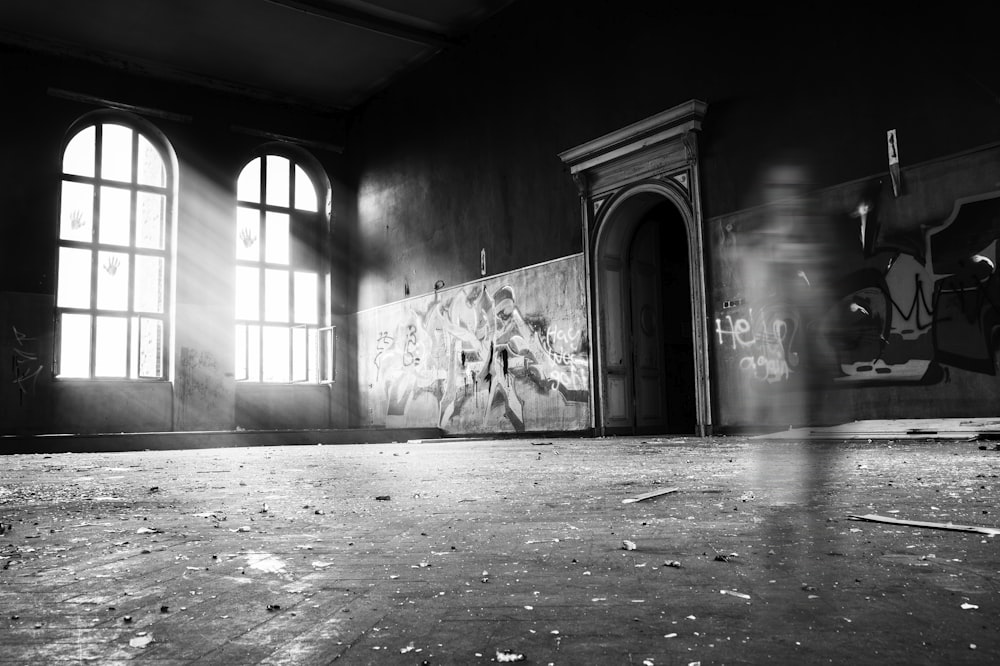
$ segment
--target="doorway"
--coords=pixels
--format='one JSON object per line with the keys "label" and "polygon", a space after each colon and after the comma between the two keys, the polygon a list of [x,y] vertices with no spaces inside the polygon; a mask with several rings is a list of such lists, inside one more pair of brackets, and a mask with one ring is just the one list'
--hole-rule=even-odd
{"label": "doorway", "polygon": [[619,205],[605,221],[597,259],[599,292],[597,317],[601,323],[600,340],[603,431],[609,434],[695,434],[698,430],[690,259],[686,224],[678,207],[667,198],[646,191]]}
{"label": "doorway", "polygon": [[592,347],[593,425],[598,434],[689,433],[703,436],[712,434],[712,388],[710,383],[705,250],[699,174],[698,135],[708,105],[702,101],[693,99],[560,153],[581,195]]}
{"label": "doorway", "polygon": [[677,208],[667,201],[656,205],[640,219],[627,253],[628,273],[627,286],[630,334],[633,344],[633,375],[634,432],[692,434],[697,429],[694,390],[694,352],[691,320],[689,267],[685,227]]}

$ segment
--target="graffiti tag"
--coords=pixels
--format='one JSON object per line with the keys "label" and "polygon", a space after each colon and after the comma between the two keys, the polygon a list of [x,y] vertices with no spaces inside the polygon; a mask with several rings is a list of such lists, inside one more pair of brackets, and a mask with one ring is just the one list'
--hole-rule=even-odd
{"label": "graffiti tag", "polygon": [[34,345],[26,345],[37,340],[19,331],[16,326],[12,326],[16,346],[13,350],[12,359],[12,369],[14,376],[13,383],[18,386],[19,396],[19,404],[23,404],[25,395],[33,392],[37,379],[43,368],[39,361],[37,350],[33,349]]}

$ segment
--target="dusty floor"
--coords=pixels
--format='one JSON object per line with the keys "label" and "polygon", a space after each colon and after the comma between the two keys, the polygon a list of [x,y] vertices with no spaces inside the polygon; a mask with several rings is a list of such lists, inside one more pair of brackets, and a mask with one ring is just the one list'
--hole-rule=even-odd
{"label": "dusty floor", "polygon": [[[998,527],[1000,450],[970,441],[776,441],[736,438],[621,438],[271,447],[91,454],[16,455],[0,457],[0,663],[143,662],[154,664],[485,664],[517,660],[530,664],[1000,664],[1000,538],[974,533],[850,520],[848,514],[875,514],[911,520]],[[622,500],[671,487],[675,492],[631,504]]]}

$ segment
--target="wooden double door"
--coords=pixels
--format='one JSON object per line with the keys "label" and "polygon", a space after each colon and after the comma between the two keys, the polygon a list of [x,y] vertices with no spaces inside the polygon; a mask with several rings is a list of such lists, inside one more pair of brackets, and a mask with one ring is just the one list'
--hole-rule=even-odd
{"label": "wooden double door", "polygon": [[618,258],[603,262],[604,283],[617,293],[608,293],[604,303],[607,326],[604,370],[606,394],[604,414],[605,429],[612,432],[694,434],[697,426],[692,328],[690,275],[685,227],[675,207],[665,201],[651,209],[637,222],[634,232]]}

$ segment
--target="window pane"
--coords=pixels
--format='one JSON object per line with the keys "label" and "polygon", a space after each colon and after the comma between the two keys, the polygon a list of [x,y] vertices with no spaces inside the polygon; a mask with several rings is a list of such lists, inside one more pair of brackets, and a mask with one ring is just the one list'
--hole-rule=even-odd
{"label": "window pane", "polygon": [[139,312],[163,313],[164,282],[164,258],[142,255],[135,255],[135,302],[134,309]]}
{"label": "window pane", "polygon": [[267,155],[266,185],[266,204],[285,207],[289,206],[290,164],[289,159],[276,155]]}
{"label": "window pane", "polygon": [[238,207],[237,216],[236,259],[247,261],[260,261],[259,241],[260,231],[260,217],[258,209],[243,207]]}
{"label": "window pane", "polygon": [[313,212],[318,212],[318,204],[316,190],[315,186],[311,179],[301,167],[297,165],[295,167],[295,208]]}
{"label": "window pane", "polygon": [[248,372],[248,380],[257,382],[261,381],[261,328],[258,326],[248,326],[247,344]]}
{"label": "window pane", "polygon": [[259,283],[260,277],[259,269],[253,267],[237,266],[236,271],[236,319],[258,319],[260,315],[259,305],[260,289]]}
{"label": "window pane", "polygon": [[242,324],[237,324],[236,327],[234,351],[234,377],[236,381],[243,381],[247,379],[247,352],[248,348],[247,339],[247,326]]}
{"label": "window pane", "polygon": [[263,382],[289,382],[289,329],[282,327],[263,327]]}
{"label": "window pane", "polygon": [[164,249],[165,236],[166,196],[142,192],[137,192],[137,230],[136,245],[143,248]]}
{"label": "window pane", "polygon": [[142,378],[161,378],[163,374],[163,324],[161,320],[143,317],[138,319],[138,327],[135,326],[135,319],[132,326],[138,328],[138,376]]}
{"label": "window pane", "polygon": [[305,327],[296,327],[291,330],[292,340],[292,372],[291,381],[296,382],[306,381],[308,375],[307,366],[307,332]]}
{"label": "window pane", "polygon": [[289,232],[289,215],[284,213],[266,212],[265,217],[265,224],[266,238],[265,261],[269,263],[288,264],[290,243]]}
{"label": "window pane", "polygon": [[102,178],[124,181],[132,181],[132,140],[133,130],[126,126],[111,124],[104,124],[101,155],[102,162],[101,173]]}
{"label": "window pane", "polygon": [[327,327],[322,330],[323,366],[323,373],[322,380],[327,381],[334,381],[336,373],[336,327]]}
{"label": "window pane", "polygon": [[60,247],[59,252],[59,272],[57,292],[57,306],[75,308],[89,308],[91,304],[91,275],[92,251],[83,249]]}
{"label": "window pane", "polygon": [[295,323],[318,324],[318,306],[317,299],[318,277],[316,273],[294,272],[294,319]]}
{"label": "window pane", "polygon": [[165,186],[166,174],[163,159],[159,152],[141,133],[138,137],[138,182],[145,185]]}
{"label": "window pane", "polygon": [[265,320],[276,322],[289,322],[289,272],[281,270],[267,269],[265,273]]}
{"label": "window pane", "polygon": [[101,187],[100,192],[99,242],[108,244],[125,245],[130,245],[130,223],[131,195],[130,190],[126,189],[110,187]]}
{"label": "window pane", "polygon": [[237,190],[237,198],[241,201],[256,203],[260,203],[260,194],[261,158],[257,158],[247,164],[241,172],[238,179]]}
{"label": "window pane", "polygon": [[129,276],[129,255],[124,253],[105,252],[103,251],[98,254],[97,308],[113,310],[127,310],[128,306]]}
{"label": "window pane", "polygon": [[93,228],[92,223],[94,198],[94,189],[93,185],[64,181],[62,185],[61,211],[60,218],[60,238],[70,240],[89,242],[93,242]]}
{"label": "window pane", "polygon": [[319,372],[319,334],[318,330],[314,328],[310,328],[308,332],[308,347],[307,351],[309,360],[307,381],[312,382],[316,382],[320,381]]}
{"label": "window pane", "polygon": [[90,377],[91,317],[87,315],[62,313],[61,318],[60,330],[59,377],[84,378]]}
{"label": "window pane", "polygon": [[90,126],[76,134],[67,145],[63,155],[63,173],[89,177],[95,176],[95,154],[96,131],[95,126]]}
{"label": "window pane", "polygon": [[128,320],[120,317],[102,317],[98,316],[96,322],[95,357],[95,376],[102,377],[125,377],[127,370],[127,356]]}

